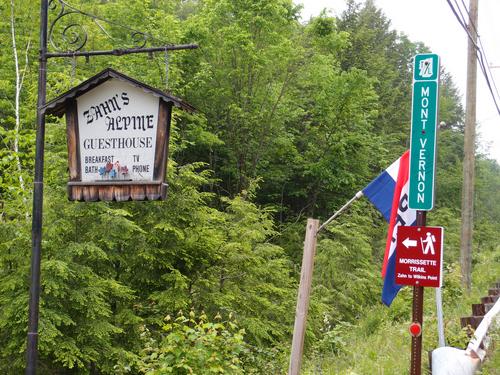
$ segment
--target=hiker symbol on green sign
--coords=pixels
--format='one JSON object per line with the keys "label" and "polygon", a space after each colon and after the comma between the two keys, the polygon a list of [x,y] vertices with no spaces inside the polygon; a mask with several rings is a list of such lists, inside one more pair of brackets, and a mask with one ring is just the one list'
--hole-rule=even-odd
{"label": "hiker symbol on green sign", "polygon": [[439,56],[435,54],[420,54],[415,56],[414,69],[414,80],[417,81],[425,80],[428,81],[437,81],[439,78]]}

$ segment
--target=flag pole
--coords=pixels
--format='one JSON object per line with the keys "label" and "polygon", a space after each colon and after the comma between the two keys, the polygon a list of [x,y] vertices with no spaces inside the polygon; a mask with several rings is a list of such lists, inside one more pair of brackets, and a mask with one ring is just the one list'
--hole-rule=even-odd
{"label": "flag pole", "polygon": [[363,192],[362,191],[358,191],[353,198],[352,198],[343,206],[336,212],[326,221],[319,227],[316,233],[316,234],[320,232],[327,225],[337,217],[344,211],[356,200],[362,197],[363,196]]}
{"label": "flag pole", "polygon": [[364,195],[362,191],[358,191],[353,198],[352,198],[319,227],[319,220],[311,219],[307,219],[306,234],[304,244],[304,248],[299,289],[297,300],[296,314],[293,334],[292,345],[288,375],[299,375],[301,366],[306,325],[309,301],[311,288],[314,263],[314,259],[317,243],[317,234],[327,225],[337,217],[351,205],[356,200],[360,198]]}
{"label": "flag pole", "polygon": [[307,222],[303,256],[301,271],[300,282],[297,300],[295,319],[292,342],[288,375],[299,375],[301,367],[308,310],[311,289],[315,255],[317,243],[317,236],[319,220],[309,218]]}

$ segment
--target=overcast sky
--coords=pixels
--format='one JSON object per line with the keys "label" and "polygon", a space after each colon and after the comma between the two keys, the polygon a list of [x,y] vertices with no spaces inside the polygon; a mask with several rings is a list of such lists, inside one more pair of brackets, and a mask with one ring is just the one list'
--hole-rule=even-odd
{"label": "overcast sky", "polygon": [[[441,63],[452,76],[464,99],[466,86],[467,37],[452,12],[446,0],[375,0],[376,5],[382,9],[387,18],[391,20],[392,29],[405,33],[413,42],[421,41],[441,58]],[[483,76],[478,66],[477,105],[477,118],[479,138],[483,152],[487,152],[490,156],[500,162],[500,116],[497,112]],[[479,0],[479,33],[489,66],[499,66],[491,69],[495,81],[500,91],[500,44],[498,40],[500,33],[500,22],[497,18],[500,14],[500,0]],[[335,16],[340,15],[345,8],[345,0],[294,0],[303,5],[303,19],[307,20],[311,16],[318,15],[321,10],[326,8]],[[462,0],[468,7],[470,1]],[[461,0],[457,3],[463,4]]]}

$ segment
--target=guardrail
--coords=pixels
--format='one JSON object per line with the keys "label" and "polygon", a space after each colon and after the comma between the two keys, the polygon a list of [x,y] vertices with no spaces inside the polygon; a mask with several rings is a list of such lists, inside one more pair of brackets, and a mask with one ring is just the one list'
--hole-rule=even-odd
{"label": "guardrail", "polygon": [[489,345],[488,330],[496,318],[500,311],[500,303],[499,299],[500,295],[500,283],[496,283],[493,288],[488,290],[488,296],[481,298],[481,303],[472,305],[473,316],[461,318],[462,327],[469,327],[475,330],[473,331],[471,336],[471,340],[466,350],[470,355],[478,358],[483,361]]}
{"label": "guardrail", "polygon": [[500,282],[496,282],[488,291],[488,296],[481,298],[481,303],[472,305],[472,316],[462,317],[461,322],[462,327],[466,328],[471,339],[465,350],[451,347],[441,347],[431,352],[431,371],[433,375],[472,375],[478,370],[485,356],[490,343],[488,332],[493,324],[500,325]]}
{"label": "guardrail", "polygon": [[466,328],[470,331],[468,333],[470,337],[475,329],[476,330],[479,325],[488,311],[492,309],[495,303],[498,299],[500,295],[500,283],[495,283],[494,288],[488,289],[488,296],[481,298],[481,303],[476,304],[472,304],[472,316],[464,317],[461,318],[461,324],[462,328]]}

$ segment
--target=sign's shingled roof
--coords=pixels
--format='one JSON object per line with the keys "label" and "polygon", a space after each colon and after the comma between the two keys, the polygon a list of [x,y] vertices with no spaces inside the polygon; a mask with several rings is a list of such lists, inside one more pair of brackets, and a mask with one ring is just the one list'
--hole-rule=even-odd
{"label": "sign's shingled roof", "polygon": [[107,68],[101,72],[85,81],[63,94],[47,103],[43,108],[46,114],[50,114],[61,117],[65,114],[65,111],[68,101],[73,100],[91,90],[106,81],[113,78],[126,82],[141,89],[145,92],[153,95],[168,103],[172,103],[177,107],[185,110],[189,112],[194,112],[195,108],[189,104],[174,96],[129,77],[111,68]]}

